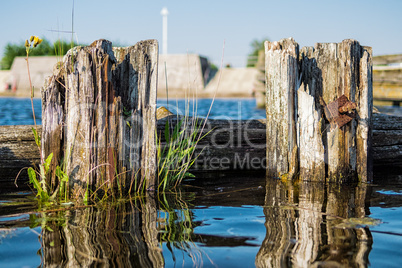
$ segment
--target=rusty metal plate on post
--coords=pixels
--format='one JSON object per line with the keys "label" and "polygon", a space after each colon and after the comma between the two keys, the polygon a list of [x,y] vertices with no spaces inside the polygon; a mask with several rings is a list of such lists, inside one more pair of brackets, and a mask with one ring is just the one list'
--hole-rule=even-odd
{"label": "rusty metal plate on post", "polygon": [[332,123],[337,123],[338,127],[342,127],[343,126],[349,122],[354,118],[355,118],[355,113],[354,111],[357,107],[355,103],[350,101],[349,100],[345,95],[342,95],[342,96],[325,106],[325,102],[321,99],[322,104],[324,104],[324,109],[325,115],[328,121]]}

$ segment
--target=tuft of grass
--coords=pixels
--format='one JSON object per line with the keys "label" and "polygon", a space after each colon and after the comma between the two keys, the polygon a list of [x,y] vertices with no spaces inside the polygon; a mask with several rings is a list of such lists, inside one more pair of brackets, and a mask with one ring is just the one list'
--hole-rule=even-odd
{"label": "tuft of grass", "polygon": [[158,161],[158,190],[163,191],[177,187],[185,177],[195,177],[189,170],[195,162],[198,156],[195,151],[198,142],[208,134],[200,136],[203,130],[202,123],[200,119],[194,117],[190,119],[188,115],[187,115],[182,118],[177,117],[177,124],[172,128],[172,122],[168,119],[165,125],[164,137],[166,142],[165,146],[161,145],[160,138],[158,141],[158,149],[157,153]]}
{"label": "tuft of grass", "polygon": [[[195,162],[198,156],[202,151],[197,155],[195,151],[196,147],[201,140],[213,130],[211,130],[203,135],[204,130],[210,113],[214,103],[221,79],[221,74],[218,80],[218,84],[206,117],[203,119],[197,118],[197,91],[191,97],[186,90],[186,97],[185,114],[180,118],[178,114],[176,118],[177,125],[173,128],[172,123],[169,116],[166,123],[164,134],[166,145],[162,149],[161,139],[157,137],[158,149],[157,153],[158,171],[158,191],[165,191],[177,187],[185,177],[196,177],[188,171]],[[166,63],[165,64],[165,79],[166,85],[167,105],[169,102]],[[223,47],[221,63],[222,69],[225,47],[225,41]],[[192,99],[192,117],[190,117],[190,102]]]}
{"label": "tuft of grass", "polygon": [[[183,116],[176,115],[176,125],[173,126],[172,116],[168,116],[166,122],[164,132],[165,145],[161,145],[161,136],[156,135],[157,137],[158,149],[157,153],[158,173],[158,191],[165,191],[176,187],[181,183],[184,178],[191,177],[196,177],[188,171],[193,165],[201,152],[197,154],[195,150],[198,144],[209,132],[203,135],[202,136],[209,113],[205,119],[201,119],[197,117],[197,109],[198,105],[197,100],[197,93],[196,91],[190,99],[188,92],[186,92],[185,112]],[[166,75],[167,105],[169,102],[168,95],[167,74]],[[190,116],[190,109],[192,112],[193,116]],[[192,100],[192,106],[190,107],[191,100]],[[212,101],[210,110],[213,104]],[[166,64],[165,66],[165,73],[166,71]]]}

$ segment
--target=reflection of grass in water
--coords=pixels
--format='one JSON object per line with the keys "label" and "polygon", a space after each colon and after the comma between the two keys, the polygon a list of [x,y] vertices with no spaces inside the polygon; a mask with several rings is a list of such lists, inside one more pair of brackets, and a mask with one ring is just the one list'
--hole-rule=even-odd
{"label": "reflection of grass in water", "polygon": [[[130,200],[117,200],[114,202],[99,202],[95,205],[76,206],[72,203],[68,206],[60,206],[56,208],[41,207],[36,211],[28,212],[30,221],[29,227],[33,229],[40,226],[43,231],[37,234],[41,241],[42,245],[42,249],[48,249],[54,246],[53,235],[57,236],[75,226],[74,222],[79,221],[81,232],[85,233],[90,231],[93,227],[97,230],[104,230],[105,226],[92,226],[90,219],[95,212],[96,216],[96,222],[104,221],[98,216],[103,215],[105,223],[111,218],[115,221],[111,224],[112,229],[105,228],[110,232],[119,234],[126,231],[122,222],[126,215],[140,211],[140,214],[143,214],[141,226],[157,226],[147,231],[152,232],[156,231],[155,236],[159,242],[160,249],[165,242],[175,264],[178,260],[177,255],[182,255],[182,261],[184,265],[186,257],[189,257],[195,267],[199,267],[203,265],[203,260],[207,258],[212,265],[215,264],[204,251],[199,248],[193,240],[194,236],[194,229],[196,225],[193,221],[194,216],[192,211],[188,206],[188,202],[194,199],[194,194],[190,193],[183,198],[183,194],[179,191],[175,192],[165,193],[158,194],[158,202],[148,200],[149,196],[136,196]],[[132,210],[127,210],[128,201],[131,205]],[[148,247],[153,247],[153,243],[146,242]],[[147,210],[146,207],[150,205],[155,209]],[[169,258],[169,253],[165,253],[164,259]],[[44,244],[47,242],[53,243],[53,245]],[[147,216],[147,213],[156,214]],[[146,241],[146,236],[142,238]],[[87,247],[92,248],[91,244]],[[89,211],[86,209],[95,209]],[[76,213],[73,211],[82,211]]]}
{"label": "reflection of grass in water", "polygon": [[375,219],[370,217],[366,217],[362,218],[349,218],[342,220],[342,222],[334,226],[334,228],[343,229],[351,229],[362,228],[366,226],[373,227],[371,226],[376,226],[382,223],[383,222],[379,219]]}
{"label": "reflection of grass in water", "polygon": [[29,218],[31,223],[30,228],[33,229],[39,226],[41,226],[42,230],[45,229],[51,232],[55,231],[49,226],[52,225],[59,226],[63,227],[66,226],[67,216],[66,218],[65,211],[60,211],[53,214],[54,213],[48,213],[42,212],[40,216],[31,213]]}
{"label": "reflection of grass in water", "polygon": [[[213,265],[213,262],[206,253],[199,248],[197,246],[192,240],[194,233],[193,213],[188,207],[187,203],[181,199],[181,192],[175,192],[175,194],[170,196],[163,194],[159,196],[160,205],[161,207],[159,211],[158,222],[158,227],[159,233],[158,237],[161,244],[165,242],[175,264],[177,260],[174,253],[174,249],[180,250],[192,259],[194,266],[199,267],[203,266],[203,259],[204,255]],[[193,199],[193,196],[189,196],[188,199]],[[184,263],[184,255],[183,257],[183,265]]]}

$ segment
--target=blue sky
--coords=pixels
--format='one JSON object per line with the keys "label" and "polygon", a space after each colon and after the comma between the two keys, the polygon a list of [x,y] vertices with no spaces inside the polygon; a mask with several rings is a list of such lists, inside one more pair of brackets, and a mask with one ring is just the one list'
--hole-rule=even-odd
{"label": "blue sky", "polygon": [[[307,1],[269,1],[241,1],[205,0],[201,1],[157,0],[148,1],[126,0],[75,0],[74,17],[74,26],[75,36],[80,43],[90,43],[96,39],[105,38],[123,45],[131,45],[140,40],[149,39],[157,39],[162,47],[162,17],[159,12],[165,6],[169,9],[168,24],[168,52],[174,54],[196,53],[206,56],[219,67],[223,55],[223,64],[231,64],[236,67],[244,67],[252,39],[261,39],[266,37],[273,41],[292,36],[302,46],[312,46],[317,42],[339,42],[347,38],[357,39],[362,45],[372,46],[374,55],[402,53],[402,0],[365,1],[355,0],[327,1],[323,0]],[[52,30],[71,31],[72,13],[72,0],[0,0],[0,34],[0,54],[3,55],[5,45],[9,42],[14,43],[22,42],[32,34],[54,41],[59,38],[70,39],[71,35],[50,31]]]}

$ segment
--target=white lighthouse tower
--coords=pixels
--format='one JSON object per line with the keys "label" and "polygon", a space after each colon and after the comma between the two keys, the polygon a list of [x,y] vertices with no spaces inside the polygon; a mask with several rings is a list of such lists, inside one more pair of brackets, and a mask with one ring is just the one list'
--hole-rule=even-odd
{"label": "white lighthouse tower", "polygon": [[168,29],[167,22],[167,16],[169,13],[166,7],[165,7],[161,10],[161,14],[163,17],[163,35],[162,50],[162,54],[166,55],[167,53],[167,33]]}

